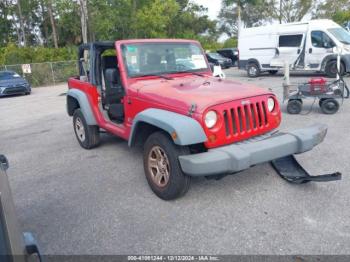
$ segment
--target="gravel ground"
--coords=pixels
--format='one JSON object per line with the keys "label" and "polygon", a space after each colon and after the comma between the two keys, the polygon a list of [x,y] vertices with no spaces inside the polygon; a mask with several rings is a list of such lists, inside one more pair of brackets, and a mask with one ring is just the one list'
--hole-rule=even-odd
{"label": "gravel ground", "polygon": [[[65,85],[33,89],[32,95],[0,98],[0,152],[7,155],[11,166],[8,172],[18,215],[24,230],[33,232],[41,246],[43,254],[260,254],[350,254],[350,181],[348,175],[350,168],[348,157],[350,153],[350,137],[346,135],[350,128],[350,105],[347,100],[336,115],[323,115],[316,105],[308,115],[290,115],[283,113],[282,130],[289,130],[319,122],[329,124],[327,139],[312,151],[298,156],[301,163],[313,175],[339,171],[343,173],[343,181],[324,183],[311,183],[303,185],[292,185],[281,179],[268,164],[259,165],[238,174],[219,180],[194,179],[186,197],[170,202],[162,201],[151,192],[144,176],[141,150],[129,149],[125,141],[106,134],[102,134],[102,146],[87,152],[78,145],[72,127],[72,119],[67,116],[65,109]],[[239,81],[252,83],[265,88],[270,88],[282,99],[282,75],[271,76],[267,75],[254,79],[248,79],[245,73],[236,69],[225,70],[227,77]],[[292,75],[292,81],[301,82],[307,79],[308,75]],[[305,104],[305,113],[311,107],[312,99]]]}

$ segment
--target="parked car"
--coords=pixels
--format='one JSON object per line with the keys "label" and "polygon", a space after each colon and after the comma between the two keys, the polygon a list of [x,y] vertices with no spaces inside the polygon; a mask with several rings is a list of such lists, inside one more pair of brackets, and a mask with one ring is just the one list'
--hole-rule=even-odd
{"label": "parked car", "polygon": [[212,53],[207,53],[206,56],[207,58],[209,63],[212,63],[216,65],[219,65],[224,69],[228,68],[232,66],[232,60],[223,56],[218,53],[210,52]]}
{"label": "parked car", "polygon": [[13,71],[0,71],[0,97],[3,96],[21,94],[29,95],[31,92],[31,87],[27,80],[21,77],[20,75]]}
{"label": "parked car", "polygon": [[231,59],[233,67],[237,62],[238,64],[239,57],[239,53],[238,48],[226,48],[218,50],[216,52],[225,57]]}
{"label": "parked car", "polygon": [[240,57],[239,60],[239,68],[247,70],[248,77],[257,77],[263,72],[267,72],[274,74],[288,63],[292,71],[319,72],[323,72],[330,77],[335,77],[337,73],[337,54],[334,47],[338,47],[343,48],[343,54],[341,58],[340,73],[350,72],[350,33],[333,21],[324,19],[325,20],[313,20],[306,22],[291,23],[249,28],[245,28],[241,30],[238,43]]}
{"label": "parked car", "polygon": [[[39,250],[35,240],[32,234],[27,232],[22,234],[19,225],[17,217],[15,213],[15,209],[7,176],[6,171],[9,166],[7,159],[4,155],[0,155],[0,261],[5,262],[10,262],[17,261],[21,262],[32,261],[41,261],[41,258]],[[30,256],[31,260],[28,260]]]}
{"label": "parked car", "polygon": [[[127,140],[130,147],[143,146],[143,160],[145,176],[150,187],[157,196],[165,200],[175,199],[185,194],[189,189],[191,177],[218,178],[241,171],[255,165],[277,159],[282,159],[285,171],[285,164],[292,168],[294,174],[299,175],[299,171],[304,170],[294,161],[284,157],[308,151],[323,141],[327,131],[327,126],[320,124],[284,133],[276,131],[281,122],[281,112],[277,97],[271,91],[235,81],[217,78],[213,76],[199,42],[190,40],[168,39],[136,39],[111,42],[97,42],[82,45],[79,49],[79,76],[69,78],[66,105],[68,115],[72,117],[73,129],[80,146],[85,149],[91,149],[98,146],[100,141],[100,129]],[[117,53],[106,57],[104,54]]]}

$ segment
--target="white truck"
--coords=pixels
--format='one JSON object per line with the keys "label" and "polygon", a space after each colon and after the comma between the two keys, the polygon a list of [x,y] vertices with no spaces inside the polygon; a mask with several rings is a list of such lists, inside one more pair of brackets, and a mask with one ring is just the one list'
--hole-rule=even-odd
{"label": "white truck", "polygon": [[330,77],[335,77],[337,73],[337,50],[342,50],[340,69],[340,73],[350,72],[350,33],[336,23],[330,20],[323,19],[321,20],[313,20],[306,22],[302,22],[282,24],[249,28],[245,28],[241,30],[238,43],[239,55],[239,68],[246,70],[249,77],[257,77],[263,72],[267,72],[274,75],[288,63],[291,71],[323,72]]}

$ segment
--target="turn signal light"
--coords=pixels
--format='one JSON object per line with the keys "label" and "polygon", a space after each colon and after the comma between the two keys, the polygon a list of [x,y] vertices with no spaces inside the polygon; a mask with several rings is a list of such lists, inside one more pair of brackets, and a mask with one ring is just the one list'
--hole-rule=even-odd
{"label": "turn signal light", "polygon": [[208,139],[209,139],[209,142],[214,143],[215,142],[217,138],[216,135],[212,134],[213,135],[210,135]]}

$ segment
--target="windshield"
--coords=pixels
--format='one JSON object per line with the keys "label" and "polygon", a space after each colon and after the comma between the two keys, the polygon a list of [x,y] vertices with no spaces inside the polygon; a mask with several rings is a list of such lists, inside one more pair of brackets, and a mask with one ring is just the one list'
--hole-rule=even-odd
{"label": "windshield", "polygon": [[208,70],[207,64],[201,48],[197,44],[191,43],[137,43],[135,44],[126,44],[122,46],[123,59],[126,66],[129,77],[134,77],[152,75],[159,75],[171,73],[188,72],[194,72]]}
{"label": "windshield", "polygon": [[221,54],[215,53],[208,53],[209,56],[216,59],[221,59],[224,57],[220,55]]}
{"label": "windshield", "polygon": [[345,30],[346,29],[340,28],[332,28],[327,30],[339,41],[344,44],[349,45],[350,45],[350,33]]}
{"label": "windshield", "polygon": [[19,78],[21,76],[14,72],[0,72],[0,81],[3,80],[10,80],[15,78]]}

